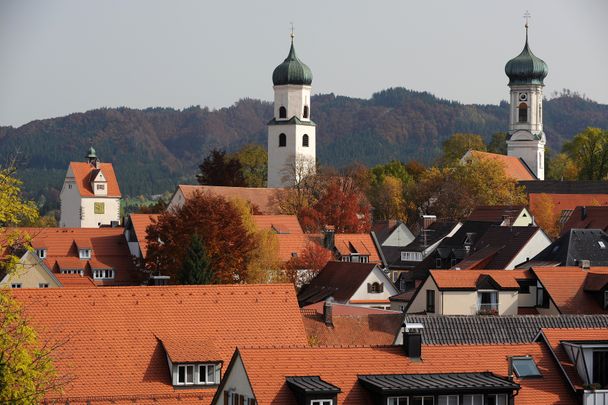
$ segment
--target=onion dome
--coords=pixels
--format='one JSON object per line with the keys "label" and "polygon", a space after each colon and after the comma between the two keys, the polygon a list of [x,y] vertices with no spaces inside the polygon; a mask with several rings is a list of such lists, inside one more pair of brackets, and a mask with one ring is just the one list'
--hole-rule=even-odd
{"label": "onion dome", "polygon": [[505,72],[509,79],[509,85],[528,84],[544,85],[543,80],[548,74],[548,66],[543,60],[534,55],[530,49],[528,42],[528,28],[526,24],[526,40],[524,48],[519,55],[507,62],[505,68]]}
{"label": "onion dome", "polygon": [[291,47],[288,55],[284,62],[277,66],[273,72],[272,79],[274,85],[286,85],[290,84],[297,85],[311,85],[312,81],[312,73],[309,67],[302,62],[297,58],[292,37]]}
{"label": "onion dome", "polygon": [[89,159],[95,159],[97,158],[95,149],[91,146],[88,150],[88,152],[86,156],[85,157]]}

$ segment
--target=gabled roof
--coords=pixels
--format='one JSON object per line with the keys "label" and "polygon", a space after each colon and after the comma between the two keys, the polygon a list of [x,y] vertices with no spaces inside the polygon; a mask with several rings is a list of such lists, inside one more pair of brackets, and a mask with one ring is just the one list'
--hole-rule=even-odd
{"label": "gabled roof", "polygon": [[532,172],[522,159],[512,156],[472,150],[469,150],[462,159],[466,161],[471,158],[484,159],[492,160],[498,162],[503,165],[506,176],[520,181],[523,180],[537,180],[536,176]]}
{"label": "gabled roof", "polygon": [[467,221],[481,221],[497,223],[502,223],[505,218],[510,220],[511,225],[525,209],[525,206],[521,205],[500,205],[498,206],[477,206],[469,216]]}
{"label": "gabled roof", "polygon": [[162,344],[164,349],[172,363],[186,363],[209,362],[221,362],[224,360],[215,346],[214,342],[197,334],[190,336],[180,336],[176,337],[172,332],[168,335],[163,337],[157,337]]}
{"label": "gabled roof", "polygon": [[252,215],[255,224],[258,229],[267,229],[279,234],[304,234],[296,215]]}
{"label": "gabled roof", "polygon": [[404,355],[402,347],[351,347],[255,348],[240,348],[235,355],[241,358],[257,401],[261,404],[296,404],[296,399],[286,382],[286,377],[303,376],[316,376],[328,383],[341,389],[342,393],[337,395],[337,404],[357,405],[374,403],[369,391],[359,381],[359,376],[372,374],[391,375],[409,375],[488,372],[504,379],[509,375],[509,356],[530,355],[543,372],[542,378],[514,379],[521,387],[516,399],[518,404],[571,404],[575,400],[561,376],[547,347],[540,343],[516,345],[422,346],[422,360],[413,360]]}
{"label": "gabled roof", "polygon": [[214,195],[219,195],[229,200],[237,198],[248,201],[263,214],[273,215],[274,214],[280,214],[276,200],[277,190],[282,190],[275,188],[263,188],[241,187],[215,186],[199,185],[179,185],[177,190],[182,192],[183,196],[187,200],[193,196],[197,192],[208,192]]}
{"label": "gabled roof", "polygon": [[338,252],[343,256],[348,256],[352,254],[365,255],[369,256],[369,262],[380,263],[381,260],[376,247],[370,234],[368,233],[361,233],[357,234],[353,233],[336,233],[334,237],[335,245]]}
{"label": "gabled roof", "polygon": [[357,263],[330,261],[307,285],[303,286],[298,295],[298,301],[303,305],[308,305],[323,300],[331,295],[337,302],[345,302],[349,300],[370,274],[377,265],[372,263]]}
{"label": "gabled roof", "polygon": [[[229,285],[138,287],[119,287],[72,289],[67,293],[60,289],[33,289],[11,292],[22,305],[26,315],[42,341],[65,341],[55,365],[60,374],[67,374],[75,379],[65,387],[61,402],[79,403],[103,401],[121,404],[152,403],[158,398],[167,403],[210,403],[215,388],[194,388],[190,390],[177,390],[172,386],[165,349],[159,338],[178,342],[178,358],[201,358],[201,346],[188,343],[194,339],[202,344],[211,343],[226,364],[238,345],[308,345],[292,284],[274,284],[269,285]],[[173,345],[168,350],[173,353]]]}
{"label": "gabled roof", "polygon": [[376,235],[378,241],[381,245],[401,224],[401,221],[395,220],[374,220],[372,226],[372,230]]}
{"label": "gabled roof", "polygon": [[278,258],[283,262],[287,262],[293,257],[302,255],[302,253],[310,243],[315,243],[309,234],[304,234],[293,233],[289,234],[276,234],[275,236],[278,242]]}
{"label": "gabled roof", "polygon": [[107,195],[97,196],[98,197],[121,197],[121,193],[119,187],[113,167],[112,163],[99,163],[99,168],[86,162],[70,162],[70,167],[74,176],[77,187],[81,196],[84,197],[95,197],[94,191],[91,183],[98,170],[102,170],[107,183]]}
{"label": "gabled roof", "polygon": [[147,237],[147,227],[156,222],[161,214],[136,214],[134,213],[129,215],[129,220],[131,224],[133,229],[143,258],[146,258],[148,245],[146,237]]}
{"label": "gabled roof", "polygon": [[477,290],[480,280],[488,276],[499,290],[515,290],[519,289],[519,285],[518,280],[525,280],[533,278],[531,274],[528,270],[430,270],[431,276],[439,290]]}
{"label": "gabled roof", "polygon": [[578,206],[608,206],[608,194],[568,194],[548,193],[544,194],[534,193],[528,193],[530,210],[534,212],[539,203],[540,199],[548,197],[553,205],[554,214],[559,218],[563,210],[573,210]]}
{"label": "gabled roof", "polygon": [[542,328],[608,328],[608,315],[593,314],[533,315],[486,316],[468,315],[446,315],[442,316],[426,315],[414,315],[406,314],[404,319],[405,323],[423,323],[422,337],[423,343],[427,345],[495,344],[507,344],[532,342]]}
{"label": "gabled roof", "polygon": [[63,287],[68,288],[88,288],[97,286],[91,278],[87,276],[82,276],[78,274],[61,274],[55,273],[54,276],[59,280]]}
{"label": "gabled roof", "polygon": [[578,206],[573,210],[565,224],[563,226],[561,231],[562,235],[569,232],[572,229],[598,229],[604,231],[604,232],[608,230],[608,206],[596,206],[586,207]]}
{"label": "gabled roof", "polygon": [[552,301],[561,313],[582,314],[590,314],[601,313],[608,314],[608,310],[603,309],[598,299],[585,290],[585,283],[588,276],[592,274],[599,274],[603,275],[608,274],[608,267],[593,267],[588,270],[585,270],[579,267],[533,267],[531,270],[543,286],[549,295]]}
{"label": "gabled roof", "polygon": [[493,226],[488,229],[480,240],[475,244],[472,252],[478,251],[484,248],[492,247],[493,248],[500,248],[497,252],[492,254],[491,259],[483,265],[488,269],[503,269],[507,267],[538,232],[543,232],[539,227],[515,227]]}
{"label": "gabled roof", "polygon": [[575,365],[570,359],[563,346],[562,342],[572,342],[593,341],[604,340],[608,345],[608,328],[588,329],[561,329],[543,328],[538,338],[543,338],[556,356],[570,383],[577,389],[582,389],[583,382],[578,373]]}
{"label": "gabled roof", "polygon": [[553,242],[532,259],[533,262],[553,262],[558,263],[563,266],[574,266],[579,265],[581,260],[589,260],[592,266],[599,266],[608,265],[608,234],[601,230],[593,229],[572,229]]}

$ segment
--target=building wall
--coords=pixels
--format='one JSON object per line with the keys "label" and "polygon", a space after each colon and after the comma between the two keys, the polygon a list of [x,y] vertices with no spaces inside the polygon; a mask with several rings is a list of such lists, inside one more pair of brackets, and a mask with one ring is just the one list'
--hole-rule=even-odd
{"label": "building wall", "polygon": [[433,279],[429,276],[421,286],[419,291],[414,298],[414,299],[410,304],[406,312],[409,313],[420,313],[426,311],[426,290],[435,290],[435,308],[436,314],[442,314],[443,309],[442,307],[443,303],[442,300],[441,293],[438,289]]}
{"label": "building wall", "polygon": [[517,315],[518,311],[519,302],[518,297],[519,296],[518,291],[499,291],[499,315]]}
{"label": "building wall", "polygon": [[531,213],[525,208],[524,208],[517,218],[514,221],[512,225],[515,226],[528,226],[533,225],[533,217]]}
{"label": "building wall", "polygon": [[[120,225],[120,198],[102,197],[85,197],[81,199],[82,217],[80,227],[85,228],[96,228],[102,225],[110,225],[112,221],[117,221]],[[96,202],[105,204],[104,210],[104,214],[95,214],[94,207]]]}
{"label": "building wall", "polygon": [[77,228],[81,227],[80,213],[81,201],[81,197],[76,184],[72,170],[68,168],[62,189],[60,195],[60,217],[59,226],[64,227]]}
{"label": "building wall", "polygon": [[[542,114],[542,107],[543,93],[541,85],[511,85],[510,100],[510,131],[514,132],[518,130],[528,130],[535,134],[543,131]],[[521,102],[527,103],[528,108],[528,122],[524,123],[519,123],[519,112],[518,108]],[[520,101],[519,96],[520,93],[526,93],[528,97],[528,101]]]}
{"label": "building wall", "polygon": [[[349,301],[364,300],[387,300],[385,306],[389,306],[388,298],[391,296],[398,294],[398,290],[395,288],[386,275],[376,266],[366,279],[351,297]],[[384,283],[384,288],[382,293],[368,293],[368,283],[375,283],[373,282]],[[380,304],[356,304],[358,305],[368,307],[378,306]]]}
{"label": "building wall", "polygon": [[185,197],[180,188],[177,188],[177,189],[169,203],[167,207],[167,210],[175,210],[180,208],[184,205],[185,201]]}
{"label": "building wall", "polygon": [[[297,85],[282,85],[278,86],[274,86],[274,117],[279,120],[279,110],[281,106],[285,107],[287,111],[286,119],[289,119],[295,116],[304,121],[310,120],[311,112],[310,96],[311,92],[311,86]],[[304,118],[303,115],[304,106],[309,106],[309,118]]]}
{"label": "building wall", "polygon": [[554,304],[552,300],[549,300],[549,306],[550,307],[546,308],[537,307],[537,311],[542,315],[560,315],[560,313],[558,309]]}
{"label": "building wall", "polygon": [[477,291],[443,291],[443,315],[475,315],[477,312]]}
{"label": "building wall", "polygon": [[36,253],[28,252],[20,259],[19,263],[13,273],[6,275],[0,282],[0,287],[9,287],[13,283],[21,283],[23,288],[39,288],[39,283],[45,283],[49,285],[49,288],[56,288],[60,286],[52,276],[44,268],[42,263],[38,259],[35,254]]}
{"label": "building wall", "polygon": [[397,227],[382,244],[382,246],[405,247],[415,239],[414,236],[404,223],[400,223]]}
{"label": "building wall", "polygon": [[[316,159],[316,127],[307,125],[271,125],[268,129],[268,187],[275,188],[289,186],[293,185],[295,179],[301,177],[301,175],[314,171]],[[282,132],[286,135],[286,147],[279,147],[279,137]],[[309,147],[302,147],[302,141],[305,134],[309,136]],[[283,177],[287,178],[283,182]]]}
{"label": "building wall", "polygon": [[213,404],[217,404],[219,405],[224,404],[224,391],[231,391],[244,396],[247,398],[253,398],[253,392],[251,387],[242,361],[238,355],[229,374],[222,376],[225,380],[225,383],[223,389],[219,394]]}
{"label": "building wall", "polygon": [[551,244],[551,241],[543,231],[539,228],[537,232],[534,235],[508,265],[505,269],[514,269],[518,265],[534,257],[544,249]]}

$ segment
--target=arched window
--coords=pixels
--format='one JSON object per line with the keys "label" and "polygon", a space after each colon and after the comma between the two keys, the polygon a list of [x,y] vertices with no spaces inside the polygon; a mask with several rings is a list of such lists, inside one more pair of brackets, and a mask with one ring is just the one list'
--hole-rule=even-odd
{"label": "arched window", "polygon": [[520,103],[518,107],[518,122],[520,123],[524,123],[528,122],[528,107],[526,103]]}
{"label": "arched window", "polygon": [[279,147],[286,147],[286,135],[283,133],[282,132],[279,136]]}
{"label": "arched window", "polygon": [[303,118],[309,118],[309,108],[308,106],[304,106],[303,114]]}
{"label": "arched window", "polygon": [[305,147],[309,147],[309,136],[306,134],[304,134],[302,140],[302,146]]}
{"label": "arched window", "polygon": [[281,106],[279,109],[279,118],[286,118],[287,116],[287,112],[285,107]]}
{"label": "arched window", "polygon": [[375,283],[368,283],[368,292],[371,293],[382,293],[383,291],[383,283],[373,282]]}

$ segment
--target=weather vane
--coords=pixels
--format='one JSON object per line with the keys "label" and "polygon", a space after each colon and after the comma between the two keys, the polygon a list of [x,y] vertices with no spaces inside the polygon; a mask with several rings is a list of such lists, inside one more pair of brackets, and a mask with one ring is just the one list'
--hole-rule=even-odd
{"label": "weather vane", "polygon": [[527,9],[525,13],[524,14],[525,24],[526,30],[528,27],[529,20],[531,17],[531,15]]}

